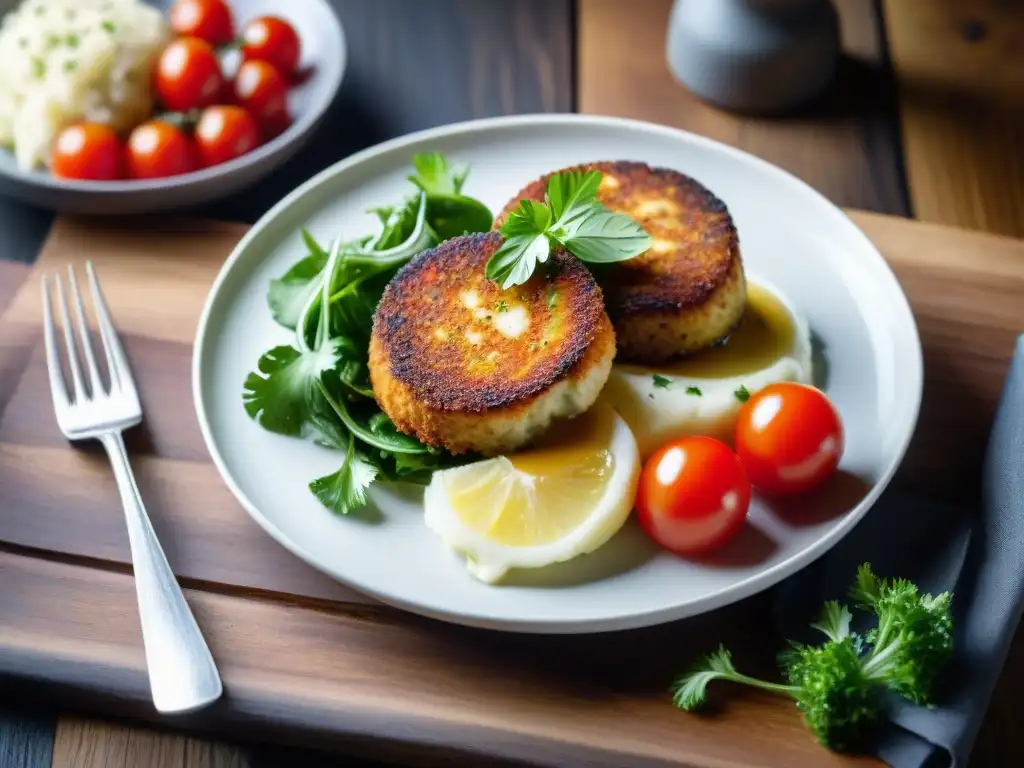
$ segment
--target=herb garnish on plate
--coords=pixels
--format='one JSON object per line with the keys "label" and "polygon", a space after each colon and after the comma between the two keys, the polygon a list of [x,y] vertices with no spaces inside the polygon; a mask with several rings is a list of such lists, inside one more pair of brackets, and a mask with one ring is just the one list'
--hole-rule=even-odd
{"label": "herb garnish on plate", "polygon": [[919,704],[931,703],[937,682],[952,654],[951,593],[921,594],[913,583],[903,579],[879,579],[866,562],[859,569],[849,596],[857,607],[873,612],[878,625],[862,635],[851,630],[852,615],[848,608],[836,601],[827,602],[818,621],[811,626],[826,635],[827,640],[819,646],[792,643],[779,659],[788,684],[767,682],[738,673],[728,651],[723,647],[706,657],[674,684],[673,702],[683,710],[698,710],[705,702],[707,685],[714,680],[725,680],[753,686],[792,697],[803,714],[805,722],[821,743],[839,751],[856,746],[866,727],[882,715],[886,703],[882,695],[888,690]]}
{"label": "herb garnish on plate", "polygon": [[486,267],[487,278],[499,282],[503,290],[527,282],[539,264],[546,262],[553,247],[563,247],[582,261],[593,264],[610,263],[628,260],[647,251],[653,242],[649,234],[631,217],[606,210],[596,197],[602,176],[600,171],[593,170],[588,172],[572,171],[550,176],[544,203],[521,199],[519,208],[511,213],[501,228],[505,241],[489,260]]}
{"label": "herb garnish on plate", "polygon": [[466,171],[451,169],[443,156],[434,154],[414,157],[416,193],[398,205],[373,208],[382,225],[379,234],[348,241],[335,240],[326,250],[304,229],[301,234],[308,254],[269,286],[267,298],[272,317],[281,325],[295,331],[294,344],[274,346],[259,359],[258,369],[246,377],[242,399],[248,414],[268,431],[308,440],[338,451],[342,461],[336,472],[309,482],[310,490],[325,507],[344,515],[365,505],[367,488],[376,480],[426,483],[432,471],[453,461],[447,453],[427,447],[415,438],[401,433],[374,400],[368,373],[368,350],[374,312],[386,286],[397,271],[415,255],[441,241],[437,228],[458,233],[490,230],[492,214],[477,200],[460,194]]}

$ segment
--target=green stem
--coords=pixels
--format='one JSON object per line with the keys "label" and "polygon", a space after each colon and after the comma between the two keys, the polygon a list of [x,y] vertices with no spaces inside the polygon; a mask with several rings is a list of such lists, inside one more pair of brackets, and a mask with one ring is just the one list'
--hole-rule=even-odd
{"label": "green stem", "polygon": [[863,667],[863,671],[866,677],[873,678],[880,678],[884,676],[876,674],[898,650],[901,644],[897,641],[886,646],[880,651],[877,650],[880,646],[876,643],[875,650]]}
{"label": "green stem", "polygon": [[774,683],[761,680],[736,672],[733,673],[723,674],[723,679],[752,686],[773,692],[785,694],[795,698],[799,690],[797,686]]}

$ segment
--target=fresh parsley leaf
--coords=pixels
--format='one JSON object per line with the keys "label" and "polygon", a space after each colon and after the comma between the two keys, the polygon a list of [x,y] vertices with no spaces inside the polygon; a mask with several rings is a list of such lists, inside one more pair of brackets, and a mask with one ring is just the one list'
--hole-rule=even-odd
{"label": "fresh parsley leaf", "polygon": [[653,374],[652,379],[653,387],[667,389],[671,383],[671,379],[662,375],[658,374]]}
{"label": "fresh parsley leaf", "polygon": [[647,250],[652,245],[652,238],[639,224],[630,217],[604,210],[593,209],[581,217],[572,232],[561,239],[562,244],[579,259],[589,263],[612,263],[627,260]]}
{"label": "fresh parsley leaf", "polygon": [[503,289],[525,283],[532,275],[538,264],[546,261],[552,248],[561,246],[581,260],[592,263],[609,263],[629,259],[647,250],[653,240],[631,217],[606,211],[596,198],[601,178],[600,171],[579,172],[575,171],[554,175],[549,179],[545,203],[523,199],[518,208],[509,215],[500,230],[506,241],[489,259],[486,271],[489,278],[500,283]]}
{"label": "fresh parsley leaf", "polygon": [[741,385],[740,387],[735,390],[734,395],[739,402],[745,402],[749,400],[750,396],[750,392],[745,386]]}
{"label": "fresh parsley leaf", "polygon": [[486,274],[488,278],[500,283],[503,290],[527,282],[540,261],[546,261],[550,252],[550,246],[546,237],[542,234],[523,234],[508,238],[490,258],[486,266]]}
{"label": "fresh parsley leaf", "polygon": [[686,394],[691,395],[698,396],[702,396],[702,392],[700,388],[696,386],[688,386],[686,389]]}
{"label": "fresh parsley leaf", "polygon": [[395,206],[383,205],[369,208],[366,212],[375,214],[382,225],[386,225],[389,218],[395,210]]}
{"label": "fresh parsley leaf", "polygon": [[[420,206],[426,202],[421,200],[423,194],[417,194],[400,206],[391,208],[387,216],[383,221],[383,229],[379,236],[370,243],[369,250],[384,251],[398,246],[406,241],[416,228]],[[383,209],[378,209],[379,216]]]}
{"label": "fresh parsley leaf", "polygon": [[350,435],[342,464],[337,471],[329,475],[315,479],[309,483],[310,490],[324,506],[338,514],[346,515],[365,506],[368,501],[367,491],[378,475],[378,470],[366,457],[363,453],[355,448],[354,438]]}

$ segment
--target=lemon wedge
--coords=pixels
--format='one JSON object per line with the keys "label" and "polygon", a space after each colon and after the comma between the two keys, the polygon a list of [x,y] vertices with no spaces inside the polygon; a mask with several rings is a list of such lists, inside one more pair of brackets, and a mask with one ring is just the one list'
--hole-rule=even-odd
{"label": "lemon wedge", "polygon": [[610,407],[601,403],[581,416],[557,426],[533,448],[521,453],[489,459],[435,473],[424,497],[425,523],[448,546],[465,556],[469,573],[484,582],[495,583],[511,568],[538,568],[594,551],[608,541],[622,526],[632,510],[640,469],[640,460],[636,441],[625,421]]}

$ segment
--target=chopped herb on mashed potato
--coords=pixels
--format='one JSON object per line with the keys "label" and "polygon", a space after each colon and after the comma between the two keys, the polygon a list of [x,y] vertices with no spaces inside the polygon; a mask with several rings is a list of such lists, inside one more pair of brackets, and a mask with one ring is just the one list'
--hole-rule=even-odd
{"label": "chopped herb on mashed potato", "polygon": [[170,28],[160,11],[138,0],[25,0],[0,22],[0,119],[0,143],[13,149],[19,167],[29,170],[48,164],[52,142],[64,126],[81,121],[104,123],[119,131],[130,128],[150,115],[153,105],[149,74],[152,62],[170,37]]}

